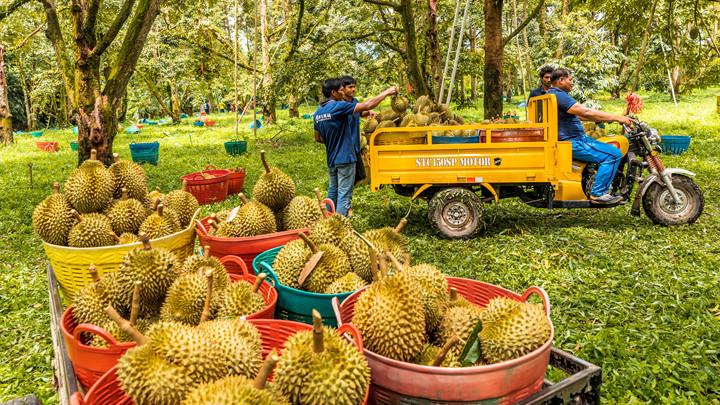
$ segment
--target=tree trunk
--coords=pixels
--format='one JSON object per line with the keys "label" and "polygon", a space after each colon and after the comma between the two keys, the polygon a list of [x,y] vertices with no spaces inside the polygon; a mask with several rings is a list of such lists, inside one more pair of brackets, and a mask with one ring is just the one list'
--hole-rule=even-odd
{"label": "tree trunk", "polygon": [[176,82],[174,78],[169,79],[169,84],[171,96],[171,116],[173,123],[180,123],[181,105],[180,98],[178,93],[177,88]]}
{"label": "tree trunk", "polygon": [[406,58],[408,70],[408,79],[414,90],[414,94],[417,96],[430,94],[430,90],[426,81],[422,75],[422,71],[419,65],[419,59],[417,51],[417,44],[415,20],[413,8],[414,6],[412,0],[401,0],[398,10],[401,16],[404,32],[406,47]]}
{"label": "tree trunk", "polygon": [[642,69],[644,61],[644,55],[646,51],[649,41],[651,35],[654,18],[655,13],[658,0],[653,0],[651,8],[649,17],[647,21],[647,25],[644,32],[642,40],[640,49],[638,55],[635,69],[633,73],[632,83],[631,87],[634,92],[638,90],[639,87],[640,73]]}
{"label": "tree trunk", "polygon": [[156,100],[161,110],[164,115],[172,116],[174,114],[169,107],[165,104],[163,95],[161,91],[157,86],[153,80],[153,79],[143,74],[139,74],[142,78],[142,79],[149,91],[153,96]]}
{"label": "tree trunk", "polygon": [[288,100],[289,110],[289,117],[292,118],[298,118],[299,116],[298,99],[298,95],[294,92],[292,92],[289,96],[289,102]]}
{"label": "tree trunk", "polygon": [[488,120],[502,114],[502,64],[503,52],[502,19],[503,0],[484,0],[484,21],[485,25],[484,46],[485,59],[484,64],[484,117]]}
{"label": "tree trunk", "polygon": [[6,146],[15,142],[14,141],[12,123],[12,116],[10,110],[8,94],[8,87],[5,74],[4,53],[4,47],[0,44],[0,143]]}
{"label": "tree trunk", "polygon": [[20,78],[23,95],[24,106],[25,110],[26,118],[26,126],[29,131],[35,130],[35,122],[29,95],[31,90],[24,70],[22,61],[18,59],[18,70]]}
{"label": "tree trunk", "polygon": [[[568,12],[568,0],[562,0],[561,17],[561,26],[564,25],[565,21],[565,17],[567,16]],[[561,58],[564,51],[564,42],[561,35],[560,35],[560,39],[556,51],[555,56],[556,60]]]}
{"label": "tree trunk", "polygon": [[438,39],[437,24],[437,0],[428,0],[428,24],[427,39],[429,47],[431,71],[431,73],[433,80],[433,87],[436,100],[437,99],[441,83],[442,68],[441,65],[440,47]]}
{"label": "tree trunk", "polygon": [[[474,26],[470,20],[469,35],[469,50],[472,55],[476,49],[477,33]],[[470,77],[470,99],[474,102],[477,98],[477,78],[475,74],[473,68],[473,72]]]}
{"label": "tree trunk", "polygon": [[[530,57],[530,49],[527,28],[523,28],[522,35],[523,33],[524,48],[524,52],[525,64],[526,68],[524,74],[529,85],[532,89],[533,85],[534,71],[532,67],[532,63]],[[523,3],[522,20],[524,21],[526,19],[527,13],[528,0],[524,0]],[[545,13],[544,7],[543,10],[540,10],[540,18],[542,19]]]}
{"label": "tree trunk", "polygon": [[267,0],[260,0],[261,52],[262,65],[264,74],[263,82],[264,94],[263,106],[264,105],[263,111],[269,112],[269,117],[266,117],[266,125],[276,122],[276,99],[273,88],[273,81],[271,65],[271,61],[269,31],[269,20],[268,16],[269,12],[267,5]]}

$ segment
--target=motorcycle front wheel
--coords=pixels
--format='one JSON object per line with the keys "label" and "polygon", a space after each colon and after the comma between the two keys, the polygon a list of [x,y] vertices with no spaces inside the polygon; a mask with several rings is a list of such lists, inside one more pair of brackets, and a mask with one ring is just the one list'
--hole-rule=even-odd
{"label": "motorcycle front wheel", "polygon": [[643,208],[646,214],[654,223],[667,226],[674,225],[691,224],[695,222],[702,212],[704,207],[704,198],[702,192],[692,179],[686,176],[676,174],[672,176],[672,183],[676,191],[679,198],[679,203],[676,203],[667,187],[659,181],[652,184],[642,198]]}

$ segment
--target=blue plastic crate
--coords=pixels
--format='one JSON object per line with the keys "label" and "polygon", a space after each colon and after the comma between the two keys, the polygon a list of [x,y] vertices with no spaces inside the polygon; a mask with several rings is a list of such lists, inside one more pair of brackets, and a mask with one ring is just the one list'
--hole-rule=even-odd
{"label": "blue plastic crate", "polygon": [[454,144],[475,143],[479,143],[479,136],[460,137],[438,136],[432,136],[432,144]]}
{"label": "blue plastic crate", "polygon": [[150,164],[157,165],[159,156],[159,142],[152,142],[148,143],[132,143],[129,145],[130,147],[132,159],[134,162],[141,163],[145,162]]}
{"label": "blue plastic crate", "polygon": [[664,153],[669,153],[673,155],[678,155],[688,150],[691,140],[691,136],[665,135],[661,135],[661,147]]}

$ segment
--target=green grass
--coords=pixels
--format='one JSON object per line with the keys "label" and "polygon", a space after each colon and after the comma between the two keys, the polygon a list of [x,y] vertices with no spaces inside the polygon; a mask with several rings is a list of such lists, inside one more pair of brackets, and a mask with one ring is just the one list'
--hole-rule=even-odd
{"label": "green grass", "polygon": [[[556,346],[603,367],[602,391],[605,402],[704,403],[720,401],[720,320],[714,315],[720,302],[718,269],[720,265],[720,214],[717,203],[720,189],[720,115],[715,113],[715,92],[707,91],[685,98],[677,108],[663,94],[645,97],[646,111],[639,116],[665,133],[694,135],[688,154],[663,158],[668,166],[685,168],[698,174],[696,180],[705,193],[706,211],[695,225],[672,228],[654,226],[646,217],[631,218],[628,207],[599,210],[537,210],[510,199],[486,209],[488,226],[484,233],[468,241],[447,241],[431,233],[424,202],[412,204],[387,188],[373,194],[366,186],[357,188],[353,202],[356,228],[363,229],[393,224],[411,208],[408,230],[415,262],[433,262],[449,274],[478,279],[519,291],[536,284],[545,288],[551,297]],[[51,347],[45,270],[47,264],[40,241],[33,235],[30,223],[33,207],[49,193],[53,181],[65,179],[77,162],[69,147],[72,131],[48,131],[42,139],[60,141],[62,150],[54,155],[35,149],[36,138],[22,135],[14,146],[0,150],[0,374],[0,401],[34,392],[47,403],[57,403],[52,388]],[[213,116],[220,124],[215,128],[195,128],[189,119],[179,126],[147,127],[138,135],[119,134],[115,142],[115,151],[130,159],[129,142],[160,141],[160,165],[146,167],[150,187],[158,186],[165,191],[179,186],[179,176],[212,164],[222,167],[244,166],[248,172],[246,184],[252,186],[260,173],[259,149],[268,149],[270,162],[294,176],[300,193],[309,194],[314,187],[328,188],[323,146],[313,142],[311,120],[282,120],[281,127],[259,130],[256,142],[244,121],[243,132],[250,140],[249,153],[238,158],[225,154],[222,143],[234,138],[230,116]],[[622,101],[602,100],[605,111],[621,112]],[[238,204],[235,196],[228,201],[203,209],[208,212]],[[29,188],[27,163],[33,162],[34,186]],[[460,112],[467,117],[480,116],[478,110]],[[313,107],[305,107],[301,113],[311,112]]]}

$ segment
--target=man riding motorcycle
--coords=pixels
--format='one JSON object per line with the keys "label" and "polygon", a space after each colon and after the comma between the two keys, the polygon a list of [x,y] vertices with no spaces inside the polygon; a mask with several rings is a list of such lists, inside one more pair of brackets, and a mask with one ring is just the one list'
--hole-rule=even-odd
{"label": "man riding motorcycle", "polygon": [[621,150],[612,145],[600,142],[586,135],[579,118],[589,121],[600,122],[617,122],[630,127],[633,123],[631,118],[588,108],[579,103],[568,94],[574,86],[572,73],[568,69],[558,68],[553,71],[551,78],[551,87],[547,92],[556,96],[558,108],[558,137],[560,141],[571,141],[573,158],[581,161],[599,163],[598,171],[590,195],[590,199],[593,204],[618,204],[624,197],[610,194],[610,188],[622,158]]}

